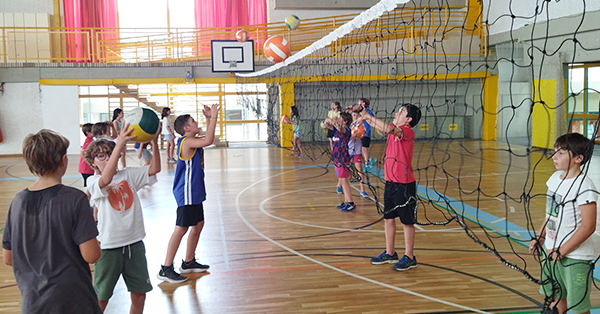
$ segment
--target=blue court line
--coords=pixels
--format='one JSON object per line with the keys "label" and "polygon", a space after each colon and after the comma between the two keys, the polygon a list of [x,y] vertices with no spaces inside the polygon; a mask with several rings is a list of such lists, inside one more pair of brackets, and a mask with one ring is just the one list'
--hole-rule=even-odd
{"label": "blue court line", "polygon": [[[469,205],[421,185],[417,184],[416,187],[418,195],[423,199],[432,201],[436,205],[440,206],[448,211],[453,215],[458,214],[470,221],[503,236],[510,236],[511,241],[528,248],[531,237],[537,231],[530,231],[522,227],[512,223]],[[373,167],[373,168],[368,172],[384,180],[383,170],[377,167]],[[592,275],[596,281],[600,281],[600,264],[597,263]]]}

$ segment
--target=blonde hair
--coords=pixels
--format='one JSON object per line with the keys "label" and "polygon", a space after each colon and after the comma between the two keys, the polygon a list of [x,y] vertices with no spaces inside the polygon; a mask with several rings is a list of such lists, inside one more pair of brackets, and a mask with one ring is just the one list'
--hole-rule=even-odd
{"label": "blonde hair", "polygon": [[27,135],[24,140],[22,145],[23,151],[23,156],[30,171],[37,176],[45,176],[56,172],[61,165],[63,157],[66,155],[69,144],[69,140],[60,134],[54,131],[46,129],[43,129],[37,133]]}
{"label": "blonde hair", "polygon": [[99,138],[90,143],[88,147],[84,152],[84,158],[85,162],[89,164],[92,169],[99,171],[98,167],[93,164],[94,158],[100,153],[105,153],[112,154],[113,151],[116,144],[112,139],[103,138]]}

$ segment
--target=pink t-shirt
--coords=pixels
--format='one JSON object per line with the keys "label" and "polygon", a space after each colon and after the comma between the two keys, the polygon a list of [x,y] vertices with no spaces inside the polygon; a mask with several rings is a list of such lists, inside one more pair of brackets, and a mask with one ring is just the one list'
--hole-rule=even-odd
{"label": "pink t-shirt", "polygon": [[[385,159],[384,164],[384,170],[385,180],[400,183],[410,183],[415,181],[412,166],[412,160],[415,136],[415,134],[410,125],[403,125],[398,127],[403,131],[403,136],[400,138],[392,134],[388,135]],[[389,125],[396,127],[392,124]]]}
{"label": "pink t-shirt", "polygon": [[[83,174],[94,174],[94,171],[89,164],[86,163],[84,159],[80,157],[78,171]],[[86,138],[82,147],[82,151],[86,149],[93,140],[93,138],[87,137]]]}

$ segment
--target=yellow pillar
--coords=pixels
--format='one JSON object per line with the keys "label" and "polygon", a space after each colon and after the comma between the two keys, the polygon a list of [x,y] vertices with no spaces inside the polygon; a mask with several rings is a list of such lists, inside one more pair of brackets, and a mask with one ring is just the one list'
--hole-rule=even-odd
{"label": "yellow pillar", "polygon": [[[281,115],[290,115],[290,108],[295,105],[294,98],[294,83],[282,83],[280,86],[280,97],[279,97],[281,105]],[[292,147],[293,133],[292,124],[281,124],[281,119],[279,119],[280,127],[280,137],[281,141],[280,145],[283,147]]]}
{"label": "yellow pillar", "polygon": [[498,101],[498,76],[493,76],[489,76],[483,79],[484,87],[483,108],[484,110],[483,115],[482,140],[497,140],[496,127],[498,115],[497,113]]}
{"label": "yellow pillar", "polygon": [[532,146],[542,148],[552,149],[554,146],[554,141],[557,136],[556,132],[558,120],[557,110],[564,110],[565,106],[556,107],[557,80],[553,79],[546,79],[542,80],[534,80],[533,92],[535,96],[535,102],[532,114]]}

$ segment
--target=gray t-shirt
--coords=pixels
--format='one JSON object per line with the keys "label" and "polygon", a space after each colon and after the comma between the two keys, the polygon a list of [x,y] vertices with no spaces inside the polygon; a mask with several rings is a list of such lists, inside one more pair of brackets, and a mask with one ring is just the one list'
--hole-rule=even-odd
{"label": "gray t-shirt", "polygon": [[96,295],[92,285],[90,268],[81,255],[78,245],[96,237],[98,233],[86,195],[80,190],[60,184],[38,191],[30,191],[26,189],[18,193],[12,200],[4,229],[2,247],[7,250],[11,250],[13,269],[22,298],[22,313],[101,313]]}

